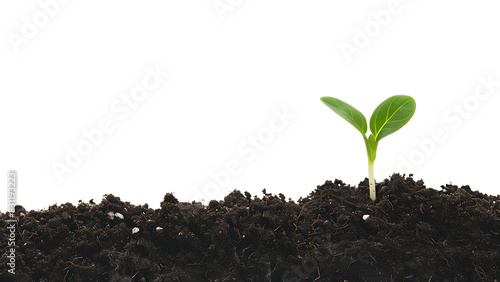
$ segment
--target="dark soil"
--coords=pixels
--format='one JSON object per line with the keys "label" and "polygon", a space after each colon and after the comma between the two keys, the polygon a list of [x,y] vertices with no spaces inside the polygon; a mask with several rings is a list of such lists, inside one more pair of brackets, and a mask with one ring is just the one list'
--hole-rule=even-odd
{"label": "dark soil", "polygon": [[[344,184],[341,180],[328,181],[297,203],[286,199],[284,195],[270,195],[264,190],[261,198],[235,190],[222,201],[211,201],[207,207],[197,203],[181,203],[171,194],[166,194],[159,209],[150,209],[147,205],[135,206],[112,195],[106,195],[99,205],[89,203],[54,205],[47,210],[27,212],[19,205],[15,214],[18,219],[16,238],[16,275],[8,273],[6,251],[2,256],[0,267],[0,281],[494,281],[500,278],[500,196],[491,196],[471,191],[469,186],[446,185],[439,190],[424,187],[423,181],[395,174],[388,180],[377,184],[378,198],[374,203],[368,197],[368,180],[361,182],[357,188]],[[0,248],[7,251],[8,230],[6,222],[0,228]],[[7,214],[0,214],[3,220],[9,219]],[[135,226],[139,232],[132,233]]]}

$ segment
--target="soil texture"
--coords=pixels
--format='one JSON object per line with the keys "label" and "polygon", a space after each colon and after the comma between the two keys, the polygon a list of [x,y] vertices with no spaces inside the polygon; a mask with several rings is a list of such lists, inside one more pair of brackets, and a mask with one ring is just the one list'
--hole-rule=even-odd
{"label": "soil texture", "polygon": [[100,204],[81,202],[76,206],[70,204],[54,205],[45,210],[27,212],[22,206],[16,206],[15,275],[8,273],[9,214],[1,213],[0,240],[2,255],[0,267],[0,281],[347,281],[500,281],[500,198],[473,191],[469,186],[444,185],[439,189],[426,188],[422,180],[416,181],[410,176],[395,174],[377,185],[377,200],[373,202],[369,199],[367,178],[357,186],[346,185],[341,180],[327,181],[305,197],[295,202],[282,195],[272,195],[263,190],[263,195],[255,196],[235,190],[225,197],[223,201],[212,201],[208,204],[179,202],[172,193],[166,193],[159,209],[150,209],[147,204],[135,206],[112,195],[105,195]]}

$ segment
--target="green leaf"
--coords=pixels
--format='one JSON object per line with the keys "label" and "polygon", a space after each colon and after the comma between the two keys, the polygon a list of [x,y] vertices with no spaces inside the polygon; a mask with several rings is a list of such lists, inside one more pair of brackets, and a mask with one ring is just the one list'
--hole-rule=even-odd
{"label": "green leaf", "polygon": [[403,95],[396,95],[387,99],[378,106],[373,113],[370,120],[370,129],[374,137],[376,144],[383,138],[393,133],[403,127],[412,117],[415,111],[416,107],[415,101],[412,97]]}
{"label": "green leaf", "polygon": [[366,119],[363,114],[353,107],[346,103],[338,99],[331,97],[321,97],[321,101],[332,110],[336,113],[342,117],[352,125],[359,131],[364,135],[366,134],[367,130],[367,123]]}

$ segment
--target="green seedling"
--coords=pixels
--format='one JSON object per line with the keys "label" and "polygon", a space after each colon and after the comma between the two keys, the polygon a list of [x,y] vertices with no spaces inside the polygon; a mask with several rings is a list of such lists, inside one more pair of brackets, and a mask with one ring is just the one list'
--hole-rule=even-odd
{"label": "green seedling", "polygon": [[375,202],[376,194],[373,165],[376,157],[376,153],[379,141],[383,138],[395,132],[404,126],[412,117],[416,109],[416,105],[415,101],[412,97],[403,95],[395,95],[382,102],[374,111],[370,119],[370,128],[371,134],[366,138],[367,128],[367,123],[366,119],[362,113],[350,105],[336,98],[330,97],[321,97],[321,101],[332,110],[343,118],[356,128],[363,136],[365,143],[368,157],[369,179],[369,184],[370,198]]}

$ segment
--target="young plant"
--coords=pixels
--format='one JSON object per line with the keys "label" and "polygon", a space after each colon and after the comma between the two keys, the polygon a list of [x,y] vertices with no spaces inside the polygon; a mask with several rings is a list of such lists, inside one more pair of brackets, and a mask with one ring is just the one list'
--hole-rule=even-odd
{"label": "young plant", "polygon": [[374,111],[370,119],[370,128],[371,134],[366,138],[367,128],[367,124],[366,119],[363,114],[353,107],[346,103],[338,99],[331,97],[321,97],[321,101],[332,110],[343,118],[356,128],[363,136],[365,143],[368,157],[369,179],[369,185],[370,197],[374,202],[376,198],[376,193],[373,166],[376,157],[376,153],[379,141],[383,138],[393,133],[403,127],[412,117],[416,109],[416,105],[415,101],[412,97],[403,95],[395,95],[382,102]]}

